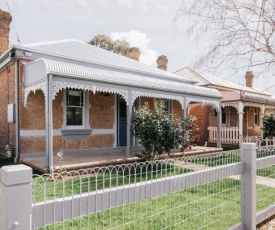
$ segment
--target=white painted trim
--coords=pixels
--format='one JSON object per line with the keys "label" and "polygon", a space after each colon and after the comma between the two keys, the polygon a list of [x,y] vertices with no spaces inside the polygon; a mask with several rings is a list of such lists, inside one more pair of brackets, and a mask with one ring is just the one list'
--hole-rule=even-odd
{"label": "white painted trim", "polygon": [[92,134],[115,134],[115,132],[116,134],[115,129],[92,129]]}
{"label": "white painted trim", "polygon": [[117,120],[118,107],[117,104],[118,98],[118,94],[115,94],[114,101],[114,109],[113,107],[114,115],[114,121],[113,130],[115,131],[113,147],[115,148],[118,147],[118,142],[117,144],[118,139],[117,130],[118,126],[116,125],[118,125]]}
{"label": "white painted trim", "polygon": [[[84,123],[80,126],[67,126],[66,123],[67,120],[66,115],[67,104],[66,103],[67,97],[67,93],[66,95],[67,88],[62,88],[64,89],[63,98],[63,115],[64,113],[63,120],[63,129],[83,129],[88,128],[87,119],[86,120],[87,112],[87,107],[86,100],[87,94],[85,90],[82,90],[83,94],[83,109],[82,113],[83,117],[82,118],[82,123]],[[89,115],[89,110],[88,113]]]}
{"label": "white painted trim", "polygon": [[[20,135],[21,137],[36,136],[45,136],[46,134],[46,130],[20,130]],[[92,129],[92,135],[105,134],[114,134],[114,136],[116,132],[115,129]],[[62,136],[61,130],[53,130],[53,135],[56,136]]]}
{"label": "white painted trim", "polygon": [[28,106],[27,105],[27,100],[30,93],[33,92],[35,94],[37,90],[42,90],[42,91],[45,97],[46,93],[46,89],[47,89],[46,85],[46,81],[47,80],[43,79],[37,83],[30,86],[24,88],[24,95],[23,99],[24,107]]}
{"label": "white painted trim", "polygon": [[90,115],[90,110],[91,106],[89,100],[90,100],[89,95],[90,97],[90,91],[84,91],[85,97],[85,103],[84,101],[85,105],[85,125],[86,129],[91,129],[90,124],[90,118],[89,113]]}

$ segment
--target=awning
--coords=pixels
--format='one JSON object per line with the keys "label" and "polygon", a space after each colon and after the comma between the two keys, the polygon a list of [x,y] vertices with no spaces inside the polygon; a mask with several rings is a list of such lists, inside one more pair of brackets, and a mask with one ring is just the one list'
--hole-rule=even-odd
{"label": "awning", "polygon": [[[49,75],[53,75],[53,78],[58,77],[59,81],[58,82],[54,82],[53,87],[55,87],[55,94],[62,88],[68,87],[94,91],[104,91],[114,93],[120,93],[124,95],[128,94],[127,90],[132,89],[132,97],[144,96],[165,98],[179,101],[183,105],[184,96],[186,97],[187,103],[192,101],[196,102],[209,103],[215,104],[217,108],[222,95],[218,90],[205,88],[185,83],[184,81],[173,79],[165,79],[165,77],[158,77],[147,74],[134,72],[130,73],[119,71],[84,66],[47,59],[39,59],[25,65],[24,72],[25,97],[27,97],[30,91],[34,91],[37,89],[41,89],[45,92],[46,85],[45,84],[46,80]],[[128,103],[128,95],[124,97]]]}
{"label": "awning", "polygon": [[242,101],[251,102],[263,104],[274,105],[275,107],[275,99],[273,98],[269,98],[260,96],[245,94],[241,94],[241,99]]}

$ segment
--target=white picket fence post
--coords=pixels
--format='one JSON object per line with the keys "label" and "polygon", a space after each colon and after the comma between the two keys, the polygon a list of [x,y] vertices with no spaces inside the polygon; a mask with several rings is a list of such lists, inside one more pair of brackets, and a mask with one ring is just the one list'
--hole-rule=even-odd
{"label": "white picket fence post", "polygon": [[23,165],[13,165],[11,166],[3,166],[0,170],[1,175],[0,182],[0,229],[7,230],[27,230],[32,228],[32,187],[31,183],[32,179],[32,170],[30,167]]}
{"label": "white picket fence post", "polygon": [[244,165],[244,171],[241,175],[241,222],[244,230],[251,230],[256,229],[256,143],[242,143],[241,146],[241,160]]}

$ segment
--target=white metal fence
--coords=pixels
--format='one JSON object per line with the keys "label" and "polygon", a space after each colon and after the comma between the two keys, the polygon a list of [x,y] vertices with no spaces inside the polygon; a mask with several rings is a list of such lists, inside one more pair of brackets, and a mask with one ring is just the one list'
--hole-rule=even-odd
{"label": "white metal fence", "polygon": [[275,151],[271,148],[263,148],[256,150],[255,144],[244,144],[242,150],[227,151],[216,153],[155,161],[90,169],[51,175],[32,175],[30,169],[25,166],[13,166],[1,168],[0,223],[0,229],[26,229],[166,229],[228,229],[250,229],[258,223],[275,214],[275,165]]}

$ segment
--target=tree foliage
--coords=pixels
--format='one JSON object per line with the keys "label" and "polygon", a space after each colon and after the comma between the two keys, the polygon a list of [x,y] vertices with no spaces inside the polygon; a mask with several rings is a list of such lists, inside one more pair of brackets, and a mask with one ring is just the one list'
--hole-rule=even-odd
{"label": "tree foliage", "polygon": [[266,115],[263,119],[263,128],[264,134],[263,132],[264,138],[270,138],[275,137],[275,113],[270,113],[272,114]]}
{"label": "tree foliage", "polygon": [[[201,58],[197,64],[207,66],[213,66],[217,68],[220,66],[232,68],[236,70],[243,68],[247,69],[248,66],[256,66],[258,71],[264,72],[274,68],[275,50],[275,0],[193,0],[189,1],[183,0],[174,20],[184,19],[186,27],[186,31],[190,37],[196,41],[210,44],[209,48]],[[252,59],[250,63],[251,56]]]}
{"label": "tree foliage", "polygon": [[113,41],[109,36],[99,34],[99,35],[94,36],[88,43],[92,45],[97,46],[106,50],[111,51],[115,53],[120,54],[124,56],[126,56],[128,49],[130,48],[128,43],[124,40],[120,41],[121,40],[117,40]]}
{"label": "tree foliage", "polygon": [[194,119],[193,117],[188,117],[185,119],[180,119],[176,120],[172,114],[168,114],[162,107],[160,102],[154,100],[154,109],[150,110],[148,103],[136,110],[134,110],[134,117],[132,123],[133,127],[134,135],[139,138],[140,142],[144,148],[144,151],[138,156],[147,160],[152,160],[156,157],[154,156],[166,153],[170,155],[172,149],[180,149],[182,152],[185,146],[190,145],[194,142],[196,138],[192,131],[195,128]]}

